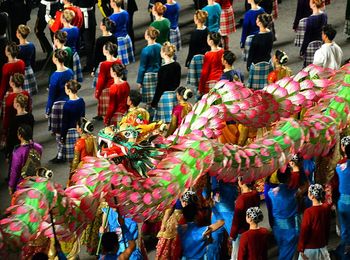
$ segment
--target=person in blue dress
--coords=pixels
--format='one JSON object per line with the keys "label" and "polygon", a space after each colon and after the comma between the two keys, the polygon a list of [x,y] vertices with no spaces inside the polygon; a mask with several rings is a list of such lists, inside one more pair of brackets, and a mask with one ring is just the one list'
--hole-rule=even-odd
{"label": "person in blue dress", "polygon": [[67,40],[66,45],[71,48],[73,53],[77,52],[79,49],[79,31],[78,27],[74,26],[71,24],[74,19],[75,15],[73,11],[68,9],[66,9],[61,17],[61,21],[64,27],[60,30],[67,32]]}
{"label": "person in blue dress", "polygon": [[292,260],[297,248],[299,226],[298,228],[298,220],[297,205],[296,194],[297,190],[289,188],[288,184],[290,176],[290,169],[288,166],[286,170],[283,174],[279,169],[277,173],[277,178],[280,184],[276,188],[271,188],[268,192],[272,204],[273,226],[273,232],[279,249],[279,253],[278,260]]}
{"label": "person in blue dress", "polygon": [[209,32],[215,32],[215,33],[219,32],[220,28],[220,24],[221,8],[220,4],[217,3],[213,0],[208,0],[208,5],[203,8],[202,10],[207,12],[208,13],[208,17],[206,21],[206,25],[208,29]]}
{"label": "person in blue dress", "polygon": [[105,232],[106,220],[108,223],[107,227],[109,232],[115,232],[118,236],[118,242],[119,248],[116,254],[117,258],[114,259],[119,259],[142,260],[143,258],[139,249],[136,244],[138,237],[138,228],[137,223],[130,218],[125,218],[119,215],[115,209],[111,208],[110,209],[106,208],[102,208],[103,215],[102,224],[100,231],[101,234]]}
{"label": "person in blue dress", "polygon": [[179,51],[181,48],[181,36],[178,23],[180,10],[180,4],[173,0],[167,0],[167,3],[165,4],[166,8],[166,10],[164,14],[164,17],[168,19],[170,22],[170,33],[169,37],[170,43],[176,46],[176,50]]}

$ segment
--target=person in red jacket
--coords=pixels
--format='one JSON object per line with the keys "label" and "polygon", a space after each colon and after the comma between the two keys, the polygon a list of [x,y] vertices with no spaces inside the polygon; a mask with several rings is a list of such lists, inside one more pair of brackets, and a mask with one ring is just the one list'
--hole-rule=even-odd
{"label": "person in red jacket", "polygon": [[5,54],[8,60],[8,62],[2,66],[2,75],[0,87],[0,103],[3,101],[5,94],[9,89],[10,88],[9,81],[11,76],[15,73],[20,73],[24,75],[25,71],[25,64],[23,60],[17,59],[17,55],[19,54],[19,48],[15,42],[11,42],[6,45],[5,52]]}
{"label": "person in red jacket", "polygon": [[210,46],[211,50],[204,54],[203,66],[200,79],[198,93],[201,96],[208,93],[209,91],[216,83],[220,78],[223,72],[222,58],[224,51],[219,45],[221,41],[221,37],[219,33],[215,33],[209,32],[207,40],[209,46]]}
{"label": "person in red jacket", "polygon": [[325,197],[325,192],[321,184],[314,184],[309,186],[308,193],[308,197],[312,202],[312,206],[304,211],[298,243],[299,259],[307,260],[308,259],[321,259],[325,260],[330,259],[330,257],[326,247],[328,243],[330,230],[331,216],[331,209],[329,205],[321,203]]}
{"label": "person in red jacket", "polygon": [[268,247],[269,241],[272,237],[271,232],[265,228],[259,227],[258,223],[260,223],[263,219],[263,213],[259,207],[250,207],[246,212],[246,221],[249,225],[249,230],[243,233],[241,237],[240,242],[238,253],[238,260],[263,260],[268,259]]}
{"label": "person in red jacket", "polygon": [[232,5],[232,0],[215,0],[215,2],[219,3],[221,7],[220,24],[220,33],[223,39],[223,46],[225,50],[229,50],[229,34],[235,32],[236,30],[234,13]]}
{"label": "person in red jacket", "polygon": [[230,233],[230,237],[233,239],[232,244],[232,250],[231,259],[237,259],[238,249],[239,247],[241,234],[249,229],[249,225],[246,221],[246,212],[248,208],[253,207],[258,207],[260,204],[260,199],[259,195],[257,191],[252,189],[254,186],[254,184],[247,184],[243,183],[241,177],[238,179],[238,183],[241,193],[237,198],[235,204],[234,217],[232,221],[232,225]]}

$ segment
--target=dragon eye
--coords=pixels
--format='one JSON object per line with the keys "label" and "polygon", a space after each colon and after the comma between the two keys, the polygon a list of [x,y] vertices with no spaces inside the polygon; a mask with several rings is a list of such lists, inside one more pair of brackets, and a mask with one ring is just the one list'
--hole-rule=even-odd
{"label": "dragon eye", "polygon": [[132,132],[130,131],[125,131],[124,134],[125,137],[128,138],[132,137]]}

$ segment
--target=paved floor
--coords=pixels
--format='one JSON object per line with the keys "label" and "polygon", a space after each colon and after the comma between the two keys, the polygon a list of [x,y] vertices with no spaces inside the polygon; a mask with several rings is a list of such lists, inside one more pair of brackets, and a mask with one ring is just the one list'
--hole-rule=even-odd
{"label": "paved floor", "polygon": [[[47,130],[47,120],[44,115],[47,98],[47,71],[37,71],[36,73],[39,84],[39,94],[33,97],[33,112],[36,121],[34,133],[34,140],[44,145],[44,152],[42,160],[44,166],[51,168],[54,172],[53,180],[64,185],[68,177],[68,164],[52,165],[48,161],[56,156],[56,150],[55,139]],[[277,35],[277,40],[274,44],[274,49],[281,49],[287,52],[289,59],[289,65],[294,72],[299,71],[302,67],[302,62],[299,58],[299,49],[293,46],[294,34],[292,27],[297,1],[293,0],[284,0],[279,6],[279,16],[275,24]],[[336,42],[343,48],[344,54],[344,58],[350,58],[350,42],[343,33],[344,19],[346,0],[332,0],[332,4],[327,6],[328,22],[334,25],[338,31]],[[187,55],[189,38],[194,26],[192,21],[194,10],[192,1],[188,0],[177,0],[181,4],[180,27],[182,35],[183,47],[177,54],[179,63],[183,65]],[[136,54],[138,60],[141,49],[147,44],[143,37],[145,28],[149,25],[150,21],[149,15],[146,9],[148,1],[143,0],[138,1],[139,11],[135,14],[134,19],[136,42]],[[89,75],[85,75],[85,79],[82,90],[78,94],[85,99],[86,105],[86,114],[88,118],[92,118],[96,113],[97,107],[97,103],[93,96],[93,90],[91,87],[92,79]],[[9,205],[9,197],[7,187],[4,179],[7,174],[7,165],[4,161],[2,154],[0,154],[0,169],[1,174],[0,185],[0,197],[1,197],[0,210],[1,214]],[[236,33],[232,34],[230,38],[230,47],[236,54],[238,58],[235,67],[246,73],[239,48],[239,41],[241,33],[240,27]],[[128,66],[128,81],[134,89],[136,86],[136,78],[139,61]],[[234,7],[237,22],[243,16],[244,8],[244,0],[234,0]],[[32,13],[32,19],[28,24],[33,30],[37,12],[36,8]],[[39,46],[37,49],[37,59],[43,59],[45,56]],[[185,85],[185,80],[187,72],[186,68],[182,66],[182,84]],[[39,45],[33,33],[29,36],[29,40]],[[96,133],[102,127],[102,123],[98,122],[95,125]],[[83,251],[80,259],[91,259]],[[101,14],[96,11],[98,21],[101,21]],[[155,258],[152,252],[150,259]],[[268,225],[265,220],[264,225]]]}

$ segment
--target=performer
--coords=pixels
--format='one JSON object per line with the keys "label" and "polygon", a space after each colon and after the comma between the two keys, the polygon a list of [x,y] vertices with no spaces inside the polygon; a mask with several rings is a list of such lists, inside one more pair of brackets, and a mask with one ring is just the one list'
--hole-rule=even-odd
{"label": "performer", "polygon": [[142,96],[139,91],[135,90],[130,90],[129,97],[128,95],[127,101],[127,105],[129,108],[127,113],[122,119],[120,122],[120,126],[124,125],[124,124],[136,126],[140,124],[148,124],[150,121],[150,116],[147,110],[143,109],[145,108],[138,107],[142,100]]}
{"label": "performer", "polygon": [[222,63],[224,67],[223,73],[221,76],[220,80],[229,80],[230,82],[235,81],[244,82],[244,74],[243,74],[238,70],[236,70],[233,66],[233,65],[236,60],[236,55],[232,52],[228,50],[225,50],[222,59]]}
{"label": "performer", "polygon": [[218,33],[220,29],[220,18],[222,10],[221,9],[220,4],[216,3],[215,0],[208,0],[208,5],[203,8],[202,10],[207,12],[208,13],[208,17],[206,21],[206,26],[208,27],[208,31],[211,32]]}
{"label": "performer", "polygon": [[167,0],[167,3],[165,4],[166,10],[164,14],[164,17],[168,19],[170,22],[170,30],[169,39],[170,43],[176,46],[176,49],[178,52],[181,48],[181,36],[178,23],[179,16],[180,10],[180,4],[173,0]]}
{"label": "performer", "polygon": [[309,17],[312,13],[312,11],[310,7],[309,0],[298,0],[296,12],[294,21],[293,26],[293,30],[296,31],[298,27],[299,23],[300,20],[304,18]]}
{"label": "performer", "polygon": [[279,80],[287,76],[291,76],[293,74],[292,73],[289,67],[285,66],[285,65],[288,61],[288,57],[286,53],[280,50],[276,50],[274,55],[273,56],[274,71],[270,72],[268,76],[268,82],[269,84],[274,83]]}
{"label": "performer", "polygon": [[164,13],[166,10],[166,6],[159,2],[156,2],[154,6],[152,8],[152,14],[154,15],[155,19],[149,26],[153,27],[159,31],[159,34],[156,40],[158,43],[162,44],[168,41],[169,41],[170,29],[170,21],[166,18],[163,17]]}
{"label": "performer", "polygon": [[216,0],[216,2],[220,4],[222,11],[221,10],[220,23],[220,33],[222,37],[223,41],[223,48],[226,50],[230,49],[229,48],[229,34],[230,34],[236,31],[235,20],[234,13],[231,0]]}
{"label": "performer", "polygon": [[[55,51],[52,52],[50,58],[51,56],[51,61],[56,50],[62,50],[66,51],[67,55],[66,57],[65,55],[64,65],[69,68],[72,69],[73,69],[73,53],[71,48],[67,46],[66,47],[67,37],[67,32],[65,32],[60,30],[54,33],[54,43]],[[56,72],[56,66],[53,62],[49,64],[50,68],[50,77],[55,70]]]}

